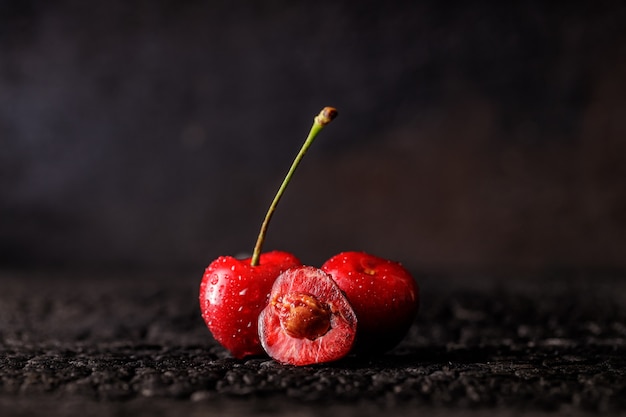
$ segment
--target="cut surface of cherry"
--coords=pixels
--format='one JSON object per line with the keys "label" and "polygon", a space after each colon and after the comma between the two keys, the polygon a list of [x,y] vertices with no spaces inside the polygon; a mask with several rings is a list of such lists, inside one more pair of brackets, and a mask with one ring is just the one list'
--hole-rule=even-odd
{"label": "cut surface of cherry", "polygon": [[354,348],[356,354],[378,354],[392,349],[403,339],[415,319],[419,306],[419,288],[411,274],[399,263],[362,252],[343,252],[331,258],[322,265],[321,269],[329,274],[346,295],[358,318],[359,325]]}
{"label": "cut surface of cherry", "polygon": [[354,342],[357,328],[357,317],[346,297],[331,277],[320,269],[308,266],[303,266],[286,270],[276,280],[272,288],[268,303],[259,316],[259,336],[264,349],[272,358],[281,363],[295,365],[306,365],[336,361],[342,358],[350,352]]}
{"label": "cut surface of cherry", "polygon": [[266,304],[269,293],[276,278],[285,270],[302,264],[293,254],[280,251],[271,251],[260,255],[259,265],[251,266],[251,258],[239,259],[229,256],[222,256],[213,261],[206,269],[201,282],[199,299],[202,316],[214,337],[220,344],[230,351],[233,357],[241,359],[248,356],[265,354],[258,337],[258,316]]}

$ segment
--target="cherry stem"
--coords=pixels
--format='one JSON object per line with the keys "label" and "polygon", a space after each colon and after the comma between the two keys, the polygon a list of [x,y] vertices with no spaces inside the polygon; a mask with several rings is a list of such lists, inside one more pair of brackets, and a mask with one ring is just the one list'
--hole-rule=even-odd
{"label": "cherry stem", "polygon": [[262,248],[270,221],[281,198],[294,173],[300,162],[319,132],[337,116],[337,110],[332,107],[325,107],[314,119],[313,125],[304,143],[295,158],[275,196],[267,212],[261,227],[253,253],[251,260],[251,266],[258,266]]}

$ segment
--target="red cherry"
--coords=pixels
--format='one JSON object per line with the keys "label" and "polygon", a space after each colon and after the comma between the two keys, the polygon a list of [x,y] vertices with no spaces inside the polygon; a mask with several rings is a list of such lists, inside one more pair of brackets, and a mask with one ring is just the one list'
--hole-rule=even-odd
{"label": "red cherry", "polygon": [[215,260],[206,268],[200,287],[200,304],[202,316],[216,340],[229,350],[234,357],[239,358],[263,353],[258,334],[258,315],[265,306],[268,294],[274,281],[282,272],[291,267],[300,266],[301,262],[295,256],[285,252],[277,252],[261,253],[269,223],[284,192],[301,160],[319,132],[337,116],[337,110],[331,107],[325,107],[315,118],[309,134],[297,155],[270,205],[262,224],[251,258],[239,260],[229,256],[223,256]]}
{"label": "red cherry", "polygon": [[404,338],[415,318],[419,307],[419,288],[411,275],[401,264],[362,252],[344,252],[333,257],[324,263],[321,269],[330,274],[339,287],[344,291],[359,320],[359,326],[354,349],[354,353],[369,354],[383,353],[394,347]]}
{"label": "red cherry", "polygon": [[259,315],[259,336],[265,351],[274,359],[284,364],[303,365],[330,362],[340,359],[349,353],[353,345],[357,327],[357,319],[354,311],[343,293],[330,276],[321,270],[310,266],[304,266],[288,270],[278,277],[272,288],[268,304]]}
{"label": "red cherry", "polygon": [[256,266],[251,266],[251,258],[241,260],[230,256],[219,257],[206,268],[200,287],[200,294],[199,298],[202,316],[214,337],[219,343],[229,350],[234,357],[239,359],[247,356],[265,354],[259,340],[257,323],[259,314],[266,304],[268,295],[277,276],[289,268],[302,265],[300,261],[290,253],[277,251],[260,254],[260,263]]}

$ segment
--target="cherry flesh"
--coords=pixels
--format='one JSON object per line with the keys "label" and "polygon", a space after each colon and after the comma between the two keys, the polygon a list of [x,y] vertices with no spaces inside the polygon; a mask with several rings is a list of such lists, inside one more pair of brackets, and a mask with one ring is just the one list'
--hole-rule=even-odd
{"label": "cherry flesh", "polygon": [[276,278],[285,270],[302,264],[293,254],[280,251],[271,251],[260,255],[259,264],[252,267],[250,258],[240,260],[230,256],[222,256],[213,261],[206,269],[201,282],[199,299],[202,316],[214,337],[220,344],[230,351],[233,357],[240,359],[248,356],[265,354],[258,337],[258,316],[267,303],[268,295]]}
{"label": "cherry flesh", "polygon": [[406,269],[399,263],[361,252],[343,252],[331,258],[322,265],[321,269],[329,274],[346,295],[359,320],[359,327],[353,352],[360,354],[380,354],[393,348],[403,339],[415,319],[419,306],[419,289],[414,279]]}
{"label": "cherry flesh", "polygon": [[263,348],[272,358],[281,363],[295,365],[306,365],[329,362],[339,360],[350,352],[354,342],[357,326],[357,316],[343,293],[331,277],[320,269],[308,266],[303,266],[286,270],[276,280],[272,288],[268,303],[259,316],[259,335]]}

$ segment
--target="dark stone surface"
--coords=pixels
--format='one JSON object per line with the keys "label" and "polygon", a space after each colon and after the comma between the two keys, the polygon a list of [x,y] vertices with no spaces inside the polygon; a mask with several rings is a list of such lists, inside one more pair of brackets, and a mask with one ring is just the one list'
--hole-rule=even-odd
{"label": "dark stone surface", "polygon": [[3,416],[120,415],[340,415],[344,416],[397,415],[468,415],[618,414],[626,411],[626,286],[623,279],[602,274],[531,274],[526,278],[477,274],[452,277],[420,276],[423,305],[418,319],[403,343],[387,355],[369,359],[351,357],[334,364],[298,368],[280,365],[267,358],[234,360],[215,344],[199,316],[196,298],[199,277],[185,273],[151,275],[61,274],[4,272],[0,277],[0,408]]}

